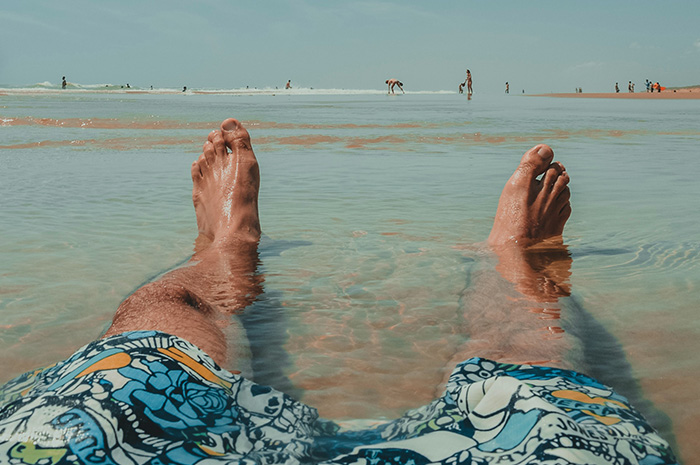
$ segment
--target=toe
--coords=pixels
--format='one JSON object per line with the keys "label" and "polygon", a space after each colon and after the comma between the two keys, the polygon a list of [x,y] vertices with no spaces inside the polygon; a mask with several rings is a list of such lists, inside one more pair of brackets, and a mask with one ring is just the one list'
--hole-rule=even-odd
{"label": "toe", "polygon": [[542,180],[542,190],[546,192],[553,191],[556,184],[563,172],[565,172],[564,166],[559,162],[554,162],[549,165]]}
{"label": "toe", "polygon": [[568,190],[568,186],[570,179],[568,174],[564,169],[557,177],[552,187],[552,196],[558,197],[566,190]]}
{"label": "toe", "polygon": [[569,202],[571,195],[570,190],[567,185],[558,196],[557,201],[562,205]]}
{"label": "toe", "polygon": [[203,150],[204,157],[206,162],[209,166],[212,166],[215,161],[215,150],[214,145],[211,141],[207,140],[204,145]]}
{"label": "toe", "polygon": [[252,146],[248,132],[240,123],[240,122],[232,118],[230,118],[221,123],[221,131],[227,147],[228,147],[233,151],[238,153],[238,155],[253,161],[255,160],[252,150]]}
{"label": "toe", "polygon": [[196,161],[192,163],[191,168],[191,176],[193,181],[196,182],[200,181],[203,175],[200,168],[200,161],[202,157],[201,155],[200,158]]}
{"label": "toe", "polygon": [[571,216],[572,210],[571,204],[567,201],[561,208],[559,212],[559,215],[561,227],[559,233],[560,234],[563,232],[564,226],[566,222],[569,218]]}
{"label": "toe", "polygon": [[568,172],[564,171],[559,173],[554,181],[551,185],[551,187],[543,187],[542,193],[547,189],[546,195],[543,199],[545,207],[545,211],[554,213],[559,212],[564,205],[569,202],[570,192],[568,188],[569,179]]}
{"label": "toe", "polygon": [[212,137],[212,143],[214,150],[214,155],[219,158],[225,157],[228,153],[224,139],[220,131],[216,131]]}
{"label": "toe", "polygon": [[548,169],[554,156],[552,149],[547,144],[541,144],[534,147],[525,153],[522,158],[519,166],[514,175],[515,178],[523,178],[527,180],[531,180],[543,173]]}

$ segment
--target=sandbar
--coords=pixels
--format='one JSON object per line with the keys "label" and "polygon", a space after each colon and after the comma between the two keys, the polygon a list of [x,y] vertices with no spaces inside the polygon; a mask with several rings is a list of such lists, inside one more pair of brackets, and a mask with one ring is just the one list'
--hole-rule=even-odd
{"label": "sandbar", "polygon": [[650,93],[645,91],[632,93],[627,92],[613,93],[615,92],[605,93],[559,93],[537,94],[532,96],[545,97],[572,98],[598,98],[621,99],[645,99],[649,100],[664,99],[700,99],[700,87],[686,87],[682,88],[672,88],[659,92]]}

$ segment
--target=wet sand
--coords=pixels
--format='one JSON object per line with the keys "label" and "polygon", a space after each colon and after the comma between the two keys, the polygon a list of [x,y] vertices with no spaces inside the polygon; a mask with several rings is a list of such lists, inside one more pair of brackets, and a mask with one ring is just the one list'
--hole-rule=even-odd
{"label": "wet sand", "polygon": [[667,89],[661,92],[649,93],[644,91],[632,93],[627,92],[613,93],[615,92],[605,93],[560,93],[538,94],[533,96],[540,97],[578,98],[598,98],[621,99],[645,99],[649,100],[664,99],[700,99],[700,87],[692,87],[694,88]]}

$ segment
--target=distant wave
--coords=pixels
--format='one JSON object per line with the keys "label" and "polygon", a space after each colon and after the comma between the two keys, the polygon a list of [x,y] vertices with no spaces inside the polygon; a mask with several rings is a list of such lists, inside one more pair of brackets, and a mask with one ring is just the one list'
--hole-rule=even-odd
{"label": "distant wave", "polygon": [[[355,95],[386,95],[387,91],[383,89],[346,89],[296,88],[288,89],[267,87],[259,88],[242,87],[238,88],[188,88],[184,93],[182,88],[156,88],[108,84],[88,84],[68,83],[66,89],[62,89],[60,84],[56,84],[47,81],[28,85],[18,86],[4,85],[0,84],[0,92],[19,93],[51,93],[59,91],[70,92],[101,92],[118,93],[191,94],[221,94],[244,95]],[[421,95],[453,94],[456,92],[447,90],[425,91],[409,91],[405,94]]]}

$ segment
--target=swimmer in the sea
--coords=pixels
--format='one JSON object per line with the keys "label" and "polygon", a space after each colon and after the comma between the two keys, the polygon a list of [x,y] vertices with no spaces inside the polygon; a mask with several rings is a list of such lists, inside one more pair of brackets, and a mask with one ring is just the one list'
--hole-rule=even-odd
{"label": "swimmer in the sea", "polygon": [[[528,312],[501,321],[485,309],[488,299],[503,300],[487,291],[470,315],[468,357],[490,356],[493,360],[473,357],[454,368],[443,394],[427,407],[411,411],[399,420],[345,433],[335,423],[319,420],[316,410],[270,387],[259,385],[221,367],[235,365],[225,332],[236,321],[233,316],[251,304],[262,291],[263,276],[257,270],[261,229],[258,207],[260,171],[247,130],[237,120],[228,119],[208,135],[202,153],[192,165],[193,197],[198,233],[191,261],[140,287],[120,304],[107,333],[63,362],[23,375],[0,388],[0,463],[105,464],[316,463],[514,463],[572,463],[676,463],[670,448],[623,398],[591,377],[559,368],[558,342],[519,333],[519,325]],[[568,173],[548,146],[540,144],[525,152],[501,194],[487,246],[499,257],[499,272],[527,295],[538,292],[537,272],[528,261],[542,243],[557,249],[571,211]],[[518,347],[543,345],[550,368],[532,359],[533,365],[510,364]],[[473,332],[478,330],[501,334],[497,342]],[[556,289],[557,283],[542,283]]]}
{"label": "swimmer in the sea", "polygon": [[398,86],[402,93],[405,93],[403,89],[403,83],[401,82],[397,79],[389,79],[384,82],[388,85],[388,93],[394,94],[394,86]]}
{"label": "swimmer in the sea", "polygon": [[66,77],[64,75],[62,78],[62,89],[65,89],[67,85]]}

